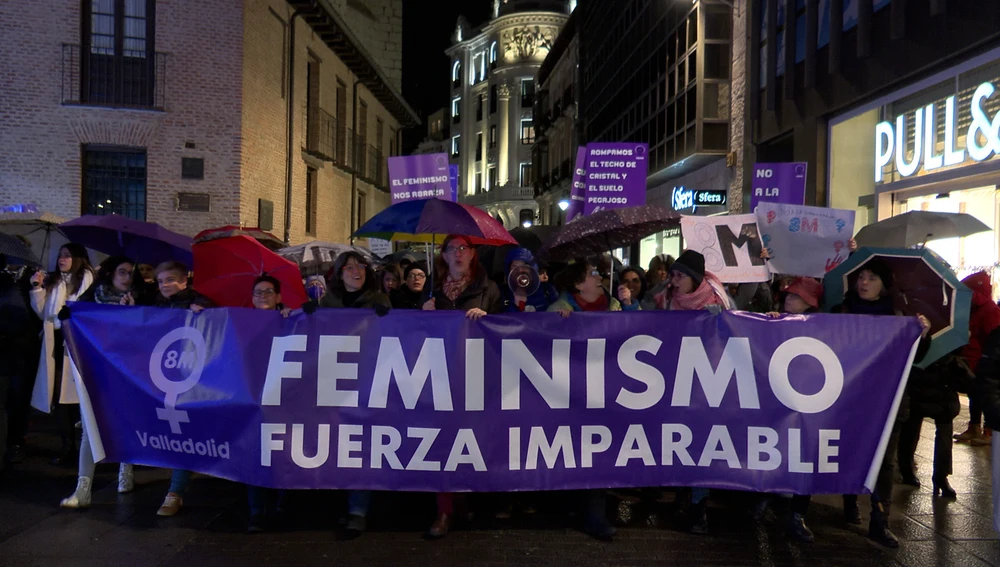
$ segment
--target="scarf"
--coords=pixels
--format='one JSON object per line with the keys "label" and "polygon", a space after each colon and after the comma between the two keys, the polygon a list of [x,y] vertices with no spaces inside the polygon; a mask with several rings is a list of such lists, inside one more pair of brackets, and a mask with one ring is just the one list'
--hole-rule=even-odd
{"label": "scarf", "polygon": [[856,292],[850,291],[845,297],[843,306],[845,311],[850,314],[871,315],[896,315],[891,296],[883,296],[875,301],[871,301],[865,300],[859,297]]}
{"label": "scarf", "polygon": [[94,296],[95,302],[102,304],[107,304],[120,305],[123,298],[129,291],[120,291],[111,284],[103,283],[96,286],[94,292]]}
{"label": "scarf", "polygon": [[454,303],[463,291],[464,292],[470,284],[472,279],[470,273],[458,279],[453,279],[449,273],[444,282],[442,288],[446,296]]}
{"label": "scarf", "polygon": [[[722,284],[716,275],[710,272],[706,272],[700,285],[693,292],[686,294],[675,294],[668,298],[670,287],[655,296],[656,305],[658,309],[682,310],[701,310],[710,305],[721,305],[725,310],[731,307],[725,298]],[[669,298],[669,307],[667,302]]]}
{"label": "scarf", "polygon": [[609,300],[607,295],[603,293],[600,295],[598,299],[593,302],[587,302],[578,294],[575,293],[571,295],[583,312],[602,311],[608,311],[609,305]]}
{"label": "scarf", "polygon": [[44,312],[45,314],[44,320],[52,322],[55,329],[61,329],[61,322],[58,318],[58,314],[62,308],[68,301],[76,301],[82,293],[92,285],[93,281],[93,276],[89,271],[85,271],[82,280],[80,287],[75,293],[70,293],[69,287],[72,283],[70,274],[60,273],[60,281],[49,290],[47,294]]}

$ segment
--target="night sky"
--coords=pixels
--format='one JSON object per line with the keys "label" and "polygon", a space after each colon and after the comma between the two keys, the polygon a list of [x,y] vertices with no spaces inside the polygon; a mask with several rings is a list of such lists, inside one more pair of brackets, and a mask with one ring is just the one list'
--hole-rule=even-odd
{"label": "night sky", "polygon": [[409,153],[426,136],[426,118],[429,114],[446,105],[450,94],[449,61],[444,52],[451,44],[451,36],[459,15],[464,15],[472,26],[477,26],[488,20],[492,6],[492,0],[403,0],[403,96],[422,118],[424,123],[420,127],[409,130],[404,137],[403,153]]}

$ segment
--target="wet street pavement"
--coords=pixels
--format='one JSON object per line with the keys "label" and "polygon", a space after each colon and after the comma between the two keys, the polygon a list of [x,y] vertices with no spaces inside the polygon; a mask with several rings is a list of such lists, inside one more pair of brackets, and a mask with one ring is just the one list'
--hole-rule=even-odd
{"label": "wet street pavement", "polygon": [[[114,465],[99,465],[92,508],[84,511],[62,510],[57,505],[75,487],[75,470],[48,465],[56,441],[51,435],[32,434],[29,458],[0,476],[0,566],[64,566],[85,565],[205,567],[215,565],[356,565],[373,566],[432,565],[695,565],[914,566],[1000,566],[1000,544],[992,526],[989,447],[955,446],[952,484],[958,493],[957,501],[934,499],[930,490],[934,424],[925,422],[917,456],[922,489],[897,485],[890,526],[903,543],[898,551],[882,548],[865,538],[868,515],[867,498],[861,498],[865,526],[848,526],[842,521],[840,497],[815,497],[807,519],[816,536],[816,544],[800,544],[789,540],[782,528],[787,506],[776,503],[775,513],[758,526],[750,518],[746,494],[713,494],[709,536],[693,536],[681,530],[672,503],[632,507],[632,518],[613,543],[601,543],[573,530],[558,497],[541,500],[537,515],[516,514],[512,520],[479,520],[435,543],[419,537],[432,519],[433,496],[381,494],[374,499],[369,533],[354,541],[339,541],[336,535],[343,506],[341,494],[322,492],[298,492],[289,497],[289,517],[280,531],[252,535],[246,534],[246,490],[235,483],[196,476],[181,512],[173,518],[159,518],[155,513],[167,489],[168,471],[137,467],[135,493],[117,495]],[[964,412],[956,421],[956,431],[961,431],[968,417]]]}

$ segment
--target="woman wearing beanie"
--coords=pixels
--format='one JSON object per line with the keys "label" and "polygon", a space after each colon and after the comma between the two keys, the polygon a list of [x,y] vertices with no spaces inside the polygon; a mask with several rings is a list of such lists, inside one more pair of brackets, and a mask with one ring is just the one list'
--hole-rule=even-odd
{"label": "woman wearing beanie", "polygon": [[[723,310],[730,310],[734,308],[734,304],[718,277],[714,274],[705,270],[705,260],[703,255],[693,250],[686,250],[672,263],[669,274],[669,286],[654,296],[656,309],[677,310],[698,310],[707,309],[717,314]],[[706,507],[709,489],[695,487],[692,492],[691,533],[706,534],[708,530]]]}
{"label": "woman wearing beanie", "polygon": [[[908,418],[909,401],[908,394],[904,391],[886,448],[883,460],[871,498],[872,509],[869,527],[869,538],[887,547],[896,548],[900,543],[887,527],[891,506],[896,462],[901,426]],[[862,315],[891,316],[900,314],[894,308],[890,290],[893,284],[893,275],[887,264],[875,256],[863,265],[853,286],[846,294],[842,305],[834,308],[833,312]],[[929,349],[930,341],[927,337],[931,325],[925,316],[918,315],[923,330],[922,337],[914,362],[919,362]],[[845,496],[844,517],[850,523],[861,523],[856,497]]]}
{"label": "woman wearing beanie", "polygon": [[390,298],[393,308],[400,309],[421,309],[424,302],[424,287],[426,283],[428,270],[425,261],[411,262],[404,268],[402,273],[403,284],[398,288],[392,291]]}

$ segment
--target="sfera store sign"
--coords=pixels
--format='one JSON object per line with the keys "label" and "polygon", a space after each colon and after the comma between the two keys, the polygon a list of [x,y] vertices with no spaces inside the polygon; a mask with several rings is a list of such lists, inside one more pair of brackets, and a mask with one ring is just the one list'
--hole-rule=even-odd
{"label": "sfera store sign", "polygon": [[906,143],[910,117],[906,114],[896,117],[895,125],[887,121],[876,124],[875,182],[883,181],[883,168],[895,160],[895,167],[900,177],[910,177],[922,168],[927,172],[964,163],[967,155],[972,161],[981,162],[1000,152],[1000,112],[990,117],[982,105],[993,96],[996,90],[991,81],[980,85],[974,93],[968,111],[971,116],[971,123],[966,132],[966,148],[956,148],[957,113],[964,110],[957,107],[956,96],[951,96],[945,99],[943,152],[938,153],[937,122],[935,103],[917,109],[913,117],[914,139],[912,156],[908,161]]}
{"label": "sfera store sign", "polygon": [[672,192],[671,204],[674,210],[685,210],[690,209],[695,210],[701,206],[724,206],[727,202],[727,190],[699,190],[687,188],[680,186],[674,188]]}

